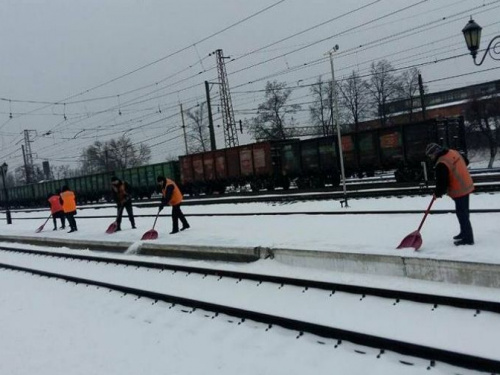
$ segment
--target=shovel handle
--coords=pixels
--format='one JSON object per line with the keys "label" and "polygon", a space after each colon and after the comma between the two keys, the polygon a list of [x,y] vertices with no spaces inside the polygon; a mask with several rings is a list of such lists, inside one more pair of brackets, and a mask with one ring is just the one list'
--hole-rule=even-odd
{"label": "shovel handle", "polygon": [[45,226],[49,220],[52,216],[52,215],[51,213],[44,223],[43,226]]}
{"label": "shovel handle", "polygon": [[436,197],[437,196],[433,195],[432,199],[426,211],[425,212],[424,216],[417,230],[417,232],[421,232],[420,231],[430,211],[433,204],[436,199]]}
{"label": "shovel handle", "polygon": [[155,219],[154,224],[152,229],[154,230],[156,223],[160,213],[160,211],[159,209]]}

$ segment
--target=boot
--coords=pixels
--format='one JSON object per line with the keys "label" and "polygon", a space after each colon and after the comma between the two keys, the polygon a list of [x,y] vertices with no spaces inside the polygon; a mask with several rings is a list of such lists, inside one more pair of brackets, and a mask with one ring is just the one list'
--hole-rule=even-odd
{"label": "boot", "polygon": [[179,230],[183,231],[190,228],[190,225],[188,224],[184,226]]}
{"label": "boot", "polygon": [[463,238],[463,237],[462,233],[460,233],[452,238],[455,240],[459,240]]}
{"label": "boot", "polygon": [[175,234],[179,232],[179,230],[174,230],[169,233],[171,234]]}
{"label": "boot", "polygon": [[474,241],[472,240],[460,239],[454,242],[455,246],[468,245],[474,245]]}

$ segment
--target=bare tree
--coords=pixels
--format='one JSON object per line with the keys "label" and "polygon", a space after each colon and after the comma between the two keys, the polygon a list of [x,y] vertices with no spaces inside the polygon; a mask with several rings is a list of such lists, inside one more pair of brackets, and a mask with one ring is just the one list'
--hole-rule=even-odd
{"label": "bare tree", "polygon": [[398,91],[398,84],[399,86],[398,78],[394,73],[394,69],[388,60],[382,60],[376,63],[372,61],[371,68],[371,76],[369,85],[367,86],[375,103],[377,106],[376,114],[380,119],[383,127],[387,121],[387,111],[386,104],[391,100],[396,98]]}
{"label": "bare tree", "polygon": [[190,153],[200,152],[204,152],[210,149],[210,137],[209,132],[208,125],[205,125],[205,103],[202,103],[195,108],[186,111],[186,115],[189,121],[188,128],[188,148]]}
{"label": "bare tree", "polygon": [[343,83],[338,85],[341,96],[340,99],[343,107],[347,109],[349,120],[354,126],[354,130],[357,130],[359,122],[366,116],[369,103],[367,83],[359,76],[358,72],[353,70],[351,74]]}
{"label": "bare tree", "polygon": [[311,120],[316,134],[327,135],[333,134],[332,110],[333,92],[333,86],[331,80],[323,83],[321,76],[320,76],[315,84],[310,88],[313,98],[313,104],[309,106]]}
{"label": "bare tree", "polygon": [[404,71],[399,78],[398,83],[398,94],[399,98],[405,100],[407,109],[409,123],[413,121],[414,108],[419,106],[416,105],[419,91],[418,77],[421,72],[416,68],[412,68],[412,69]]}
{"label": "bare tree", "polygon": [[496,97],[483,98],[476,94],[473,94],[466,108],[466,118],[468,122],[468,132],[477,132],[482,138],[486,140],[489,148],[490,157],[488,165],[488,168],[492,168],[498,151],[498,145],[500,138],[500,98]]}
{"label": "bare tree", "polygon": [[117,169],[123,169],[142,165],[146,163],[150,160],[151,154],[150,148],[145,144],[140,144],[138,148],[128,137],[122,137],[105,142],[97,141],[92,145],[83,150],[80,159],[82,169],[84,173],[95,173],[107,171],[111,171]]}
{"label": "bare tree", "polygon": [[258,116],[253,118],[248,122],[249,132],[255,139],[262,140],[282,140],[297,134],[297,129],[294,129],[295,123],[292,115],[300,109],[300,105],[295,104],[286,105],[290,97],[292,90],[287,87],[286,83],[274,81],[272,82],[268,81],[265,90],[265,101],[258,106]]}

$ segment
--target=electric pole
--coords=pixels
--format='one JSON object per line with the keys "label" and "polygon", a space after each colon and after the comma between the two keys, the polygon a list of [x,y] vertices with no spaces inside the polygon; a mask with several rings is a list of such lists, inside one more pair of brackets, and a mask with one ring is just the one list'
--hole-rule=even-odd
{"label": "electric pole", "polygon": [[209,127],[210,140],[211,146],[211,150],[214,151],[217,149],[214,128],[212,112],[211,108],[210,89],[209,82],[205,81],[206,98],[207,104],[208,115]]}
{"label": "electric pole", "polygon": [[180,104],[180,109],[182,122],[183,134],[184,135],[185,151],[186,155],[188,155],[188,147],[186,131],[185,121],[184,117],[183,108],[182,104]]}
{"label": "electric pole", "polygon": [[215,51],[217,63],[219,85],[219,89],[221,101],[222,117],[224,133],[225,145],[227,147],[234,147],[239,145],[236,126],[230,92],[226,69],[224,59],[230,58],[223,56],[222,48]]}
{"label": "electric pole", "polygon": [[425,99],[425,95],[422,77],[420,73],[418,76],[418,80],[420,97],[422,112],[422,119],[425,120],[426,118],[426,112]]}

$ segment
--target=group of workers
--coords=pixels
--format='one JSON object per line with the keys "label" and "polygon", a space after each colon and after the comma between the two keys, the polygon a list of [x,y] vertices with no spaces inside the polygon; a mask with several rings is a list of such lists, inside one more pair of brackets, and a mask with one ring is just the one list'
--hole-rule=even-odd
{"label": "group of workers", "polygon": [[[452,238],[457,246],[474,244],[473,232],[469,217],[469,196],[474,190],[474,185],[467,167],[468,161],[462,154],[455,150],[443,147],[435,143],[431,143],[427,147],[425,153],[435,164],[436,182],[434,193],[434,198],[441,198],[445,193],[455,201],[456,213],[460,227],[460,232]],[[175,182],[162,176],[157,176],[157,182],[162,194],[162,198],[158,213],[159,214],[167,204],[172,206],[172,230],[170,234],[179,233],[179,219],[182,224],[180,231],[190,228],[189,224],[181,210],[182,194]],[[77,231],[77,227],[75,219],[76,211],[76,203],[75,194],[65,185],[60,194],[54,194],[48,198],[51,209],[54,225],[54,230],[57,230],[56,219],[61,219],[61,228],[65,229],[65,217],[68,221],[70,226],[69,233]],[[120,231],[123,212],[126,209],[132,228],[136,228],[132,205],[132,196],[129,184],[113,176],[111,180],[113,197],[117,205],[116,231]]]}
{"label": "group of workers", "polygon": [[[69,233],[77,231],[77,227],[75,218],[76,212],[76,197],[74,192],[65,184],[60,193],[56,192],[48,197],[54,227],[53,231],[57,230],[57,219],[61,220],[61,229],[65,229],[66,218],[70,227]],[[157,183],[162,193],[161,205],[159,206],[158,215],[166,205],[172,206],[172,230],[169,234],[174,234],[179,232],[179,219],[182,224],[181,231],[191,228],[181,209],[181,205],[183,196],[178,186],[174,181],[163,176],[157,176]],[[117,206],[116,228],[115,231],[121,231],[121,226],[123,211],[126,210],[130,222],[133,229],[136,229],[135,219],[133,213],[131,189],[128,183],[114,176],[111,179],[111,192]]]}

